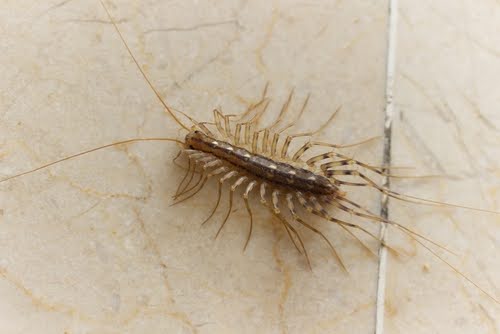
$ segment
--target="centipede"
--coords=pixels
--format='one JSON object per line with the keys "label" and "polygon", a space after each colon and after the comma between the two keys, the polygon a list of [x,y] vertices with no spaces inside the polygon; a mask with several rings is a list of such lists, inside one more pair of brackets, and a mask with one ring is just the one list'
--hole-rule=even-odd
{"label": "centipede", "polygon": [[[342,107],[334,108],[319,128],[303,131],[293,130],[302,118],[307,116],[311,94],[300,100],[298,110],[293,111],[292,103],[296,97],[295,89],[291,89],[277,111],[270,110],[269,86],[277,83],[266,82],[257,101],[238,113],[226,113],[216,108],[208,120],[196,119],[185,112],[170,106],[140,65],[115,19],[105,4],[100,3],[129,57],[167,115],[184,133],[178,137],[141,137],[125,139],[85,150],[0,179],[0,184],[9,183],[24,176],[42,171],[70,160],[78,159],[96,152],[140,142],[167,142],[180,148],[173,161],[179,170],[179,181],[172,195],[172,205],[188,207],[208,187],[214,188],[216,194],[209,209],[199,224],[203,227],[213,224],[217,225],[213,238],[219,239],[229,224],[236,208],[240,203],[246,219],[237,219],[244,237],[241,249],[244,253],[252,243],[252,237],[256,230],[256,212],[266,211],[288,239],[288,245],[302,257],[302,264],[312,273],[319,264],[308,251],[309,243],[322,243],[344,275],[349,275],[349,267],[344,260],[341,251],[326,231],[335,228],[346,236],[370,257],[377,258],[377,251],[383,247],[396,258],[403,252],[379,236],[376,229],[383,226],[410,239],[466,282],[498,304],[498,299],[489,291],[447,260],[443,254],[454,254],[446,246],[418,231],[368,208],[351,196],[360,189],[372,191],[395,201],[419,205],[478,211],[495,216],[498,212],[431,200],[395,191],[382,183],[381,179],[406,178],[397,174],[398,167],[372,165],[345,153],[345,149],[369,145],[380,138],[374,137],[347,144],[335,144],[318,138],[333,124]],[[264,124],[264,117],[270,113],[276,116],[269,124]],[[355,222],[360,219],[376,230]],[[367,244],[369,239],[375,246]]]}

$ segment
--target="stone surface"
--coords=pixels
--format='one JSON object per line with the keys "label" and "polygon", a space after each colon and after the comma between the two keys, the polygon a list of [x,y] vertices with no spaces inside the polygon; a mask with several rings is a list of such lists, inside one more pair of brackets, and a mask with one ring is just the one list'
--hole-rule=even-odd
{"label": "stone surface", "polygon": [[[241,201],[218,239],[213,239],[224,214],[222,209],[210,224],[199,227],[214,205],[215,188],[213,183],[197,198],[172,206],[172,196],[185,172],[171,161],[179,151],[174,143],[148,142],[110,148],[67,161],[47,169],[0,184],[0,332],[11,333],[374,333],[378,262],[339,228],[320,221],[315,222],[330,238],[344,260],[350,274],[343,272],[321,239],[306,232],[304,239],[312,261],[312,273],[281,227],[256,200],[252,203],[256,222],[248,250],[243,251],[249,221]],[[297,130],[318,128],[339,106],[343,107],[332,125],[319,136],[321,140],[344,144],[383,135],[388,1],[280,1],[270,4],[266,1],[151,1],[144,3],[109,0],[106,4],[138,62],[168,104],[199,120],[210,120],[215,107],[226,113],[241,112],[259,99],[266,82],[271,82],[268,95],[272,97],[268,121],[278,113],[290,90],[295,87],[293,110],[297,112],[308,93],[312,93],[309,107]],[[0,62],[3,66],[0,81],[0,176],[5,177],[86,149],[133,137],[183,137],[186,133],[165,112],[133,62],[98,1],[5,2],[0,10]],[[499,92],[495,85],[500,73],[499,6],[493,2],[477,6],[472,1],[459,6],[450,1],[422,6],[403,0],[399,9],[395,89],[396,116],[394,121],[393,164],[416,167],[403,173],[442,176],[392,181],[393,189],[416,196],[499,211]],[[385,331],[389,333],[499,332],[498,305],[414,242],[390,228],[389,239],[401,255],[388,261]],[[499,216],[460,209],[429,207],[391,201],[391,218],[451,248],[458,256],[444,254],[448,260],[498,299]],[[377,166],[383,160],[381,139],[345,152]],[[380,196],[373,190],[352,188],[352,197],[374,212],[379,210]],[[361,223],[377,233],[378,225],[337,213],[340,217]],[[358,234],[375,251],[375,241]]]}

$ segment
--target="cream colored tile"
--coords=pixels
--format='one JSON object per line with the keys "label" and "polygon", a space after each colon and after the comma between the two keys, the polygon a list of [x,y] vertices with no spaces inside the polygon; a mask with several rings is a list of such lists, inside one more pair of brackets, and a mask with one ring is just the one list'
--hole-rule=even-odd
{"label": "cream colored tile", "polygon": [[[242,251],[249,223],[241,202],[218,240],[213,239],[224,212],[205,228],[199,226],[214,204],[214,184],[196,199],[172,207],[172,197],[184,172],[172,163],[178,148],[171,143],[141,143],[99,151],[1,185],[0,261],[0,331],[14,333],[322,333],[364,333],[373,331],[377,261],[364,253],[356,243],[337,228],[318,222],[341,252],[351,274],[344,274],[320,239],[309,234],[305,238],[313,264],[312,274],[281,228],[255,201],[256,227],[247,252]],[[312,95],[308,113],[298,128],[313,128],[322,124],[340,104],[343,110],[322,139],[338,143],[349,143],[381,134],[383,121],[387,1],[372,2],[218,1],[152,1],[148,2],[118,1],[107,3],[133,53],[168,104],[200,120],[209,120],[214,106],[228,113],[243,111],[249,103],[257,101],[267,80],[271,82],[272,109],[276,114],[292,86],[296,92],[295,111],[309,91]],[[4,177],[82,150],[123,139],[148,136],[182,137],[184,133],[165,113],[130,58],[98,1],[5,2],[0,10],[2,76],[0,80],[1,130],[0,173]],[[378,165],[381,161],[381,141],[353,150],[356,157]],[[354,189],[353,196],[369,208],[378,210],[379,195]]]}
{"label": "cream colored tile", "polygon": [[[444,176],[436,179],[392,182],[396,190],[435,200],[499,211],[500,124],[498,79],[500,75],[500,7],[498,2],[401,1],[399,10],[396,88],[395,100],[399,113],[394,125],[393,160],[395,165],[415,166],[421,174]],[[412,254],[400,260],[391,260],[388,267],[386,333],[497,333],[500,329],[498,305],[475,287],[415,243],[400,239],[395,232],[391,234]],[[390,217],[421,232],[455,252],[457,256],[439,252],[444,258],[497,299],[499,295],[500,263],[498,257],[500,219],[498,215],[451,208],[439,209],[393,203]]]}

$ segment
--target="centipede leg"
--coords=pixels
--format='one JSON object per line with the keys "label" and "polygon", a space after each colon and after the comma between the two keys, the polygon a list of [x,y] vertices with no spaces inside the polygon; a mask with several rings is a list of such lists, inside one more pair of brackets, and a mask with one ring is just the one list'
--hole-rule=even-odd
{"label": "centipede leg", "polygon": [[328,245],[330,247],[333,256],[340,265],[343,270],[347,273],[349,273],[345,265],[340,256],[333,245],[327,237],[320,231],[304,221],[297,213],[294,206],[293,199],[293,194],[289,193],[286,196],[286,200],[288,205],[288,209],[292,216],[294,220],[320,236]]}
{"label": "centipede leg", "polygon": [[251,181],[247,186],[247,187],[243,195],[243,197],[247,211],[249,215],[250,221],[249,230],[246,241],[244,246],[243,251],[245,251],[247,247],[250,240],[253,228],[253,217],[248,198],[249,194],[256,185],[258,183],[255,181]]}
{"label": "centipede leg", "polygon": [[[207,155],[205,154],[202,159],[195,160],[194,163],[193,172],[188,182],[184,187],[174,198],[175,199],[176,199],[180,196],[196,188],[200,181],[201,183],[203,173],[209,169],[209,168],[216,167],[220,166],[222,163],[222,161],[213,157],[214,156]],[[205,162],[202,167],[202,172],[200,172],[200,177],[196,183],[191,188],[187,189],[193,177],[196,172],[196,166],[203,162]],[[193,154],[190,158],[194,156]]]}
{"label": "centipede leg", "polygon": [[[377,254],[362,241],[350,230],[345,226],[343,225],[337,225],[340,227],[354,239],[357,241],[360,246],[364,249],[366,253],[373,257],[377,257]],[[313,197],[312,196],[311,201],[317,210],[319,211],[323,210],[323,209],[321,205],[317,200],[317,199]]]}
{"label": "centipede leg", "polygon": [[301,205],[309,212],[324,219],[337,224],[342,225],[360,230],[367,234],[379,242],[381,240],[371,232],[358,225],[341,220],[333,217],[323,208],[318,209],[310,205],[301,192],[296,192],[296,197]]}
{"label": "centipede leg", "polygon": [[[224,220],[217,232],[215,237],[216,239],[227,221],[232,211],[233,197],[233,195],[234,191],[230,191],[229,204],[229,208]],[[223,183],[238,174],[239,173],[235,171],[231,171],[223,176],[219,181],[221,187]]]}
{"label": "centipede leg", "polygon": [[[269,209],[279,220],[283,224],[287,230],[289,229],[295,236],[299,242],[304,253],[303,254],[305,257],[309,267],[312,271],[312,266],[304,244],[300,235],[296,230],[286,219],[281,213],[281,211],[279,208],[279,198],[280,192],[277,190],[273,190],[272,195],[272,207],[266,201],[266,205]],[[293,240],[289,232],[289,237]],[[297,249],[297,244],[296,247]]]}
{"label": "centipede leg", "polygon": [[204,172],[200,174],[200,178],[196,184],[192,187],[181,194],[178,197],[190,192],[191,190],[195,189],[194,193],[192,193],[186,197],[178,201],[173,203],[172,205],[174,205],[184,201],[192,197],[202,189],[208,180],[209,179],[213,176],[227,171],[228,167],[223,166],[207,174]]}
{"label": "centipede leg", "polygon": [[[245,112],[244,112],[239,115],[238,114],[234,115],[226,115],[229,117],[236,117],[238,118],[234,121],[236,122],[240,122],[246,117],[253,111],[255,110],[266,100],[267,92],[269,86],[269,82],[268,81],[265,85],[263,90],[261,96],[260,100],[258,102],[249,104]],[[242,123],[238,123],[236,124],[240,124]]]}
{"label": "centipede leg", "polygon": [[213,112],[214,121],[218,131],[222,137],[223,136],[225,138],[229,138],[229,136],[221,121],[221,118],[224,119],[224,115],[218,109],[214,109]]}
{"label": "centipede leg", "polygon": [[[188,192],[193,189],[195,189],[196,190],[187,196],[179,200],[175,201],[172,205],[175,205],[185,201],[191,198],[197,194],[205,185],[208,180],[209,179],[205,176],[200,176],[200,178],[193,188],[191,188],[179,196],[183,195],[183,194]],[[194,188],[197,186],[198,186],[196,189]]]}
{"label": "centipede leg", "polygon": [[[188,171],[184,179],[189,175],[191,175],[190,176],[187,182],[181,190],[181,186],[184,181],[184,180],[180,183],[176,192],[174,196],[174,200],[176,199],[184,193],[194,188],[197,184],[197,182],[194,187],[187,189],[193,180],[194,174],[196,174],[196,166],[199,160],[197,159],[208,156],[205,153],[192,150],[192,151],[187,150],[188,156]],[[192,170],[190,174],[189,169],[192,165]],[[201,179],[201,173],[200,175],[200,179],[198,181],[202,180]]]}
{"label": "centipede leg", "polygon": [[[182,191],[183,192],[181,192],[175,196],[174,195],[174,200],[175,200],[185,194],[188,193],[199,186],[200,182],[202,182],[203,178],[203,173],[200,173],[198,178],[194,184],[194,185],[188,188],[189,185],[191,181],[187,184],[186,185]],[[193,175],[195,174],[193,171]]]}
{"label": "centipede leg", "polygon": [[[358,176],[368,183],[363,183],[349,182],[336,179],[335,180],[337,183],[355,186],[366,186],[374,188],[390,197],[396,198],[405,201],[412,202],[412,201],[402,198],[403,195],[391,191],[385,188],[378,185],[372,180],[361,172],[353,170],[335,170],[331,171],[330,175],[341,175]],[[374,214],[365,214],[352,209],[347,208],[339,203],[335,201],[332,204],[347,212],[349,212],[360,217],[366,218],[370,220],[380,222],[387,223],[418,237],[423,239],[448,252],[453,253],[445,247],[434,241],[404,226],[393,221],[388,220],[378,216]],[[343,197],[344,201],[347,200]]]}
{"label": "centipede leg", "polygon": [[218,185],[218,190],[217,199],[216,203],[209,216],[205,219],[201,225],[203,225],[209,221],[215,213],[220,203],[222,192],[222,183],[219,182]]}
{"label": "centipede leg", "polygon": [[324,163],[320,165],[321,170],[326,174],[330,171],[331,168],[351,165],[355,165],[359,166],[383,176],[395,177],[389,173],[385,172],[388,168],[378,167],[372,166],[357,160],[351,158],[345,155],[335,152],[329,152],[324,154],[313,157],[307,160],[306,163],[307,165],[312,166],[316,163],[320,161],[332,158],[341,158],[342,160]]}
{"label": "centipede leg", "polygon": [[[383,221],[391,225],[395,226],[398,228],[404,233],[434,256],[440,261],[449,267],[453,271],[471,284],[473,285],[486,295],[498,303],[499,301],[493,296],[454,266],[445,259],[435,251],[427,245],[420,240],[415,237],[416,236],[433,244],[438,247],[443,249],[453,254],[453,252],[431,240],[414,231],[411,230],[395,222],[389,221]],[[383,245],[392,252],[397,254],[398,252],[386,244]],[[342,201],[347,201],[354,206],[358,207],[360,206],[351,201],[344,199]],[[363,210],[369,212],[368,210],[363,208]],[[382,219],[383,218],[377,217],[373,217],[376,218]]]}
{"label": "centipede leg", "polygon": [[184,169],[185,167],[181,165],[178,162],[177,164],[177,160],[181,155],[183,151],[181,150],[179,150],[175,157],[172,159],[172,163],[179,167]]}
{"label": "centipede leg", "polygon": [[[186,185],[187,186],[188,186],[194,175],[194,173],[195,173],[193,164],[192,164],[190,159],[188,159],[188,168],[186,173],[182,180],[179,184],[175,193],[174,197],[176,197],[185,189],[183,188],[182,187],[183,185],[186,180],[187,180],[189,175],[191,174],[191,177]],[[182,188],[182,190],[181,192],[181,188]]]}
{"label": "centipede leg", "polygon": [[290,104],[292,100],[294,92],[294,89],[292,89],[289,94],[289,95],[287,99],[283,105],[281,110],[276,120],[268,127],[265,129],[269,129],[270,131],[276,127],[281,122],[288,111],[289,109]]}
{"label": "centipede leg", "polygon": [[455,253],[448,249],[444,246],[433,240],[396,222],[389,220],[383,218],[375,214],[355,203],[344,197],[338,200],[341,202],[345,202],[364,211],[369,214],[364,214],[356,210],[349,208],[338,203],[333,204],[342,210],[353,214],[360,217],[365,218],[371,221],[375,221],[383,223],[387,223],[389,226],[393,226],[412,238],[412,239],[416,240],[415,237],[420,238],[449,253],[456,255]]}
{"label": "centipede leg", "polygon": [[302,116],[304,112],[305,111],[310,98],[310,94],[309,93],[304,101],[300,111],[298,115],[296,116],[294,120],[289,123],[284,127],[278,131],[279,134],[283,133],[285,131],[296,124]]}
{"label": "centipede leg", "polygon": [[309,137],[321,132],[322,131],[331,123],[337,114],[340,110],[340,107],[335,110],[335,111],[325,123],[317,129],[313,131],[305,132],[291,135],[287,136],[281,150],[281,158],[286,158],[287,156],[289,145],[291,144],[292,140],[301,137]]}
{"label": "centipede leg", "polygon": [[317,146],[324,147],[339,149],[347,148],[356,146],[361,145],[374,140],[380,138],[380,136],[375,136],[355,143],[343,145],[340,145],[323,142],[315,141],[309,141],[305,143],[302,147],[300,147],[292,157],[292,161],[298,161],[303,154],[308,150],[313,147]]}
{"label": "centipede leg", "polygon": [[217,232],[215,236],[215,238],[216,240],[218,236],[222,230],[228,220],[230,215],[232,211],[233,201],[233,196],[234,192],[230,191],[229,195],[229,207],[225,217]]}
{"label": "centipede leg", "polygon": [[[267,208],[275,215],[276,215],[275,211],[269,205],[266,198],[266,193],[267,183],[263,182],[260,185],[260,200],[261,204],[265,206]],[[288,222],[284,222],[279,218],[281,217],[276,217],[280,219],[279,220],[283,225],[289,237],[297,250],[300,254],[303,254],[292,235],[288,226]]]}

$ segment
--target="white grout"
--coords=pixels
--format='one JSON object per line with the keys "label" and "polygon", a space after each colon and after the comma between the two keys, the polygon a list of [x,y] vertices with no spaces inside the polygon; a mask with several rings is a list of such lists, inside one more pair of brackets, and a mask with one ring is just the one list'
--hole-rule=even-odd
{"label": "white grout", "polygon": [[[396,36],[397,28],[398,0],[389,0],[389,11],[388,34],[386,73],[386,83],[385,96],[386,100],[384,126],[384,151],[383,162],[384,166],[389,166],[391,162],[391,145],[392,123],[394,112],[393,98],[394,90],[394,79],[396,56],[396,44],[397,40]],[[387,268],[387,248],[381,244],[379,252],[379,267],[377,287],[376,306],[375,334],[383,334],[384,330],[385,304],[385,295]],[[383,218],[388,218],[388,196],[384,194],[382,197],[382,203],[381,214]],[[381,223],[380,236],[381,241],[385,242],[387,235],[386,225]],[[389,179],[385,176],[383,186],[389,188],[390,184]]]}

